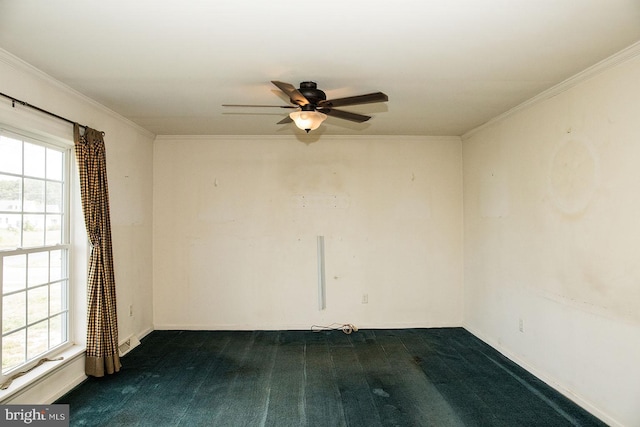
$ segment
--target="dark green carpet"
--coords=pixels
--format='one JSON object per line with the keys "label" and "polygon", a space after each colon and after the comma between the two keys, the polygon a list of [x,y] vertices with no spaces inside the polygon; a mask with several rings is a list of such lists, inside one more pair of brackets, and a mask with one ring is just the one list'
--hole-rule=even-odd
{"label": "dark green carpet", "polygon": [[120,373],[100,379],[89,379],[56,402],[70,404],[72,426],[106,426],[355,426],[602,426],[601,422],[461,328],[438,329],[366,330],[347,335],[340,331],[323,332],[289,331],[154,331],[145,338],[140,346],[122,359],[123,367]]}

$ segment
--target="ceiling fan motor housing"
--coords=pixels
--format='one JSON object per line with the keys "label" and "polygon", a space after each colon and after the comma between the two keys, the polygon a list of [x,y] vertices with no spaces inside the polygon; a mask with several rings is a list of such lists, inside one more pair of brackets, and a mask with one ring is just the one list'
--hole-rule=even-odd
{"label": "ceiling fan motor housing", "polygon": [[[305,106],[302,106],[302,110],[314,110],[317,106],[320,101],[326,100],[326,96],[325,92],[317,88],[317,83],[310,81],[302,82],[300,84],[299,92],[309,101],[309,105]],[[311,108],[304,108],[309,107]]]}

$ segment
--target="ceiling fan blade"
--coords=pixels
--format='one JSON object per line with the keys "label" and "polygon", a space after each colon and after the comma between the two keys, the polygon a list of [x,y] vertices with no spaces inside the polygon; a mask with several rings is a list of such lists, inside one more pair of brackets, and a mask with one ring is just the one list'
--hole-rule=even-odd
{"label": "ceiling fan blade", "polygon": [[276,123],[278,124],[285,124],[293,122],[293,120],[288,116],[287,116],[280,121]]}
{"label": "ceiling fan blade", "polygon": [[319,111],[328,115],[334,117],[351,121],[361,123],[369,120],[372,116],[368,116],[335,109],[319,109]]}
{"label": "ceiling fan blade", "polygon": [[222,104],[223,107],[257,107],[264,108],[262,107],[283,108],[298,108],[297,106],[285,105],[287,106],[269,105],[258,105],[238,104]]}
{"label": "ceiling fan blade", "polygon": [[285,82],[275,81],[270,81],[275,85],[291,99],[291,101],[299,106],[303,106],[309,104],[309,102],[307,98],[291,84]]}
{"label": "ceiling fan blade", "polygon": [[388,101],[388,96],[381,92],[376,92],[367,94],[322,101],[319,102],[319,106],[328,106],[332,107],[352,105],[361,104],[371,103],[384,102]]}

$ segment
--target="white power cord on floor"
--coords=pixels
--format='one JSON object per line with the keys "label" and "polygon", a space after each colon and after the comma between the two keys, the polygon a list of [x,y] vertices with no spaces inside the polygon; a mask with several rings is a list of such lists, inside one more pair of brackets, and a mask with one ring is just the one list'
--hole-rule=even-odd
{"label": "white power cord on floor", "polygon": [[340,330],[346,334],[350,334],[359,330],[355,325],[351,324],[345,324],[333,323],[333,324],[326,326],[312,325],[311,330],[315,332],[324,331],[336,330]]}

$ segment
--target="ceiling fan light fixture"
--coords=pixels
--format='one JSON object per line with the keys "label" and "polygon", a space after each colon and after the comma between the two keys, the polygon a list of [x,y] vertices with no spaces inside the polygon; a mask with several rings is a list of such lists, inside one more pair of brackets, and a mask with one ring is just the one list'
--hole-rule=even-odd
{"label": "ceiling fan light fixture", "polygon": [[317,129],[327,117],[327,115],[323,113],[316,111],[307,111],[303,110],[301,111],[296,111],[289,114],[290,118],[293,120],[297,127],[308,132]]}

